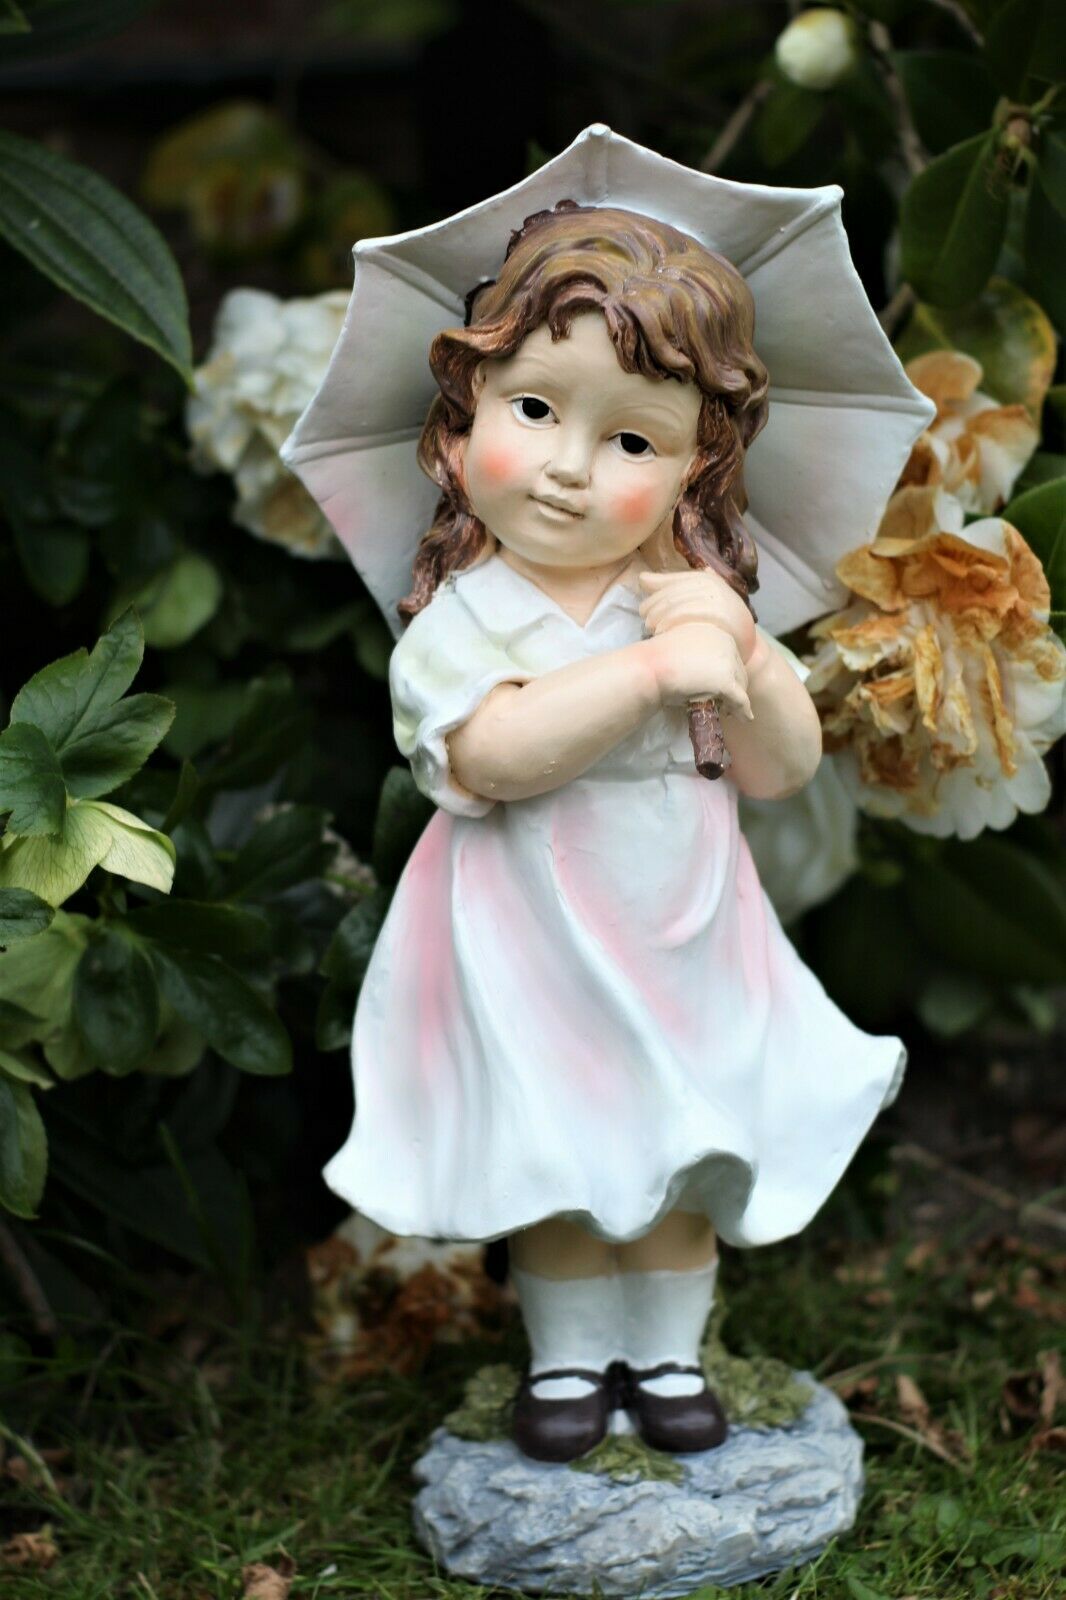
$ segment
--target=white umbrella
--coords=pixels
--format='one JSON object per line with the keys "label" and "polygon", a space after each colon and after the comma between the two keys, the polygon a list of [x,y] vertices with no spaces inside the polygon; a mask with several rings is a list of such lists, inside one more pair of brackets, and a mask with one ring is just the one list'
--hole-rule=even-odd
{"label": "white umbrella", "polygon": [[645,213],[682,229],[732,262],[748,281],[756,306],[755,345],[771,376],[769,421],[746,456],[747,518],[759,552],[758,615],[766,629],[780,634],[838,606],[846,595],[833,573],[840,556],[872,537],[912,445],[934,414],[933,405],[908,382],[851,263],[840,213],[840,188],[790,189],[732,182],[694,171],[593,123],[562,153],[512,188],[426,228],[356,243],[354,287],[343,327],[324,380],[281,452],[319,502],[396,633],[396,604],[408,591],[417,543],[431,523],[440,490],[417,467],[416,446],[436,385],[428,365],[428,347],[441,328],[463,324],[466,292],[501,267],[510,234],[529,215],[565,199]]}

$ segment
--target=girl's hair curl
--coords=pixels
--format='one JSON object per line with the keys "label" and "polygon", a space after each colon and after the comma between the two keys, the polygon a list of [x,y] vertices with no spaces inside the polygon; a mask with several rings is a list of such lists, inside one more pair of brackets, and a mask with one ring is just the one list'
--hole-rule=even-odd
{"label": "girl's hair curl", "polygon": [[565,199],[551,209],[532,214],[512,235],[499,277],[476,285],[467,296],[467,326],[443,330],[433,341],[428,359],[441,391],[431,405],[418,447],[419,465],[442,489],[433,524],[421,541],[413,566],[411,590],[397,608],[405,623],[425,607],[449,573],[472,566],[482,554],[490,537],[468,502],[462,468],[462,441],[470,430],[476,405],[476,371],[481,361],[512,356],[529,333],[546,322],[555,341],[565,337],[576,314],[601,311],[622,369],[658,380],[694,381],[702,392],[695,457],[683,481],[673,520],[673,543],[691,567],[715,569],[745,600],[757,586],[755,548],[741,516],[747,504],[743,483],[743,453],[767,420],[767,372],[753,349],[754,306],[746,283],[730,263],[671,225],[628,210],[583,206]]}

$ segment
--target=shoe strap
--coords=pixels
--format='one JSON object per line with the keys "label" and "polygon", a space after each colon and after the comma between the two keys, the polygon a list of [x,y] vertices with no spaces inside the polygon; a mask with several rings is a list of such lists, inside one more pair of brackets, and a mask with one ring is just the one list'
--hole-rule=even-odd
{"label": "shoe strap", "polygon": [[578,1378],[598,1386],[602,1385],[605,1381],[605,1373],[583,1368],[574,1368],[552,1369],[528,1374],[527,1379],[528,1384],[532,1385],[548,1380],[571,1378]]}
{"label": "shoe strap", "polygon": [[635,1383],[642,1383],[653,1380],[665,1375],[696,1375],[706,1381],[705,1374],[701,1366],[668,1361],[651,1368],[643,1369],[630,1369],[630,1376]]}

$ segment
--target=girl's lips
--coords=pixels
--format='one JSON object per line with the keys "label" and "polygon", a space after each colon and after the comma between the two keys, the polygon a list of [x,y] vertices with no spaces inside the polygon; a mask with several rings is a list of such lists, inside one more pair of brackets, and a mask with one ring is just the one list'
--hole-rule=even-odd
{"label": "girl's lips", "polygon": [[575,520],[580,519],[585,513],[569,506],[562,502],[531,495],[530,498],[538,505],[549,510],[555,511]]}

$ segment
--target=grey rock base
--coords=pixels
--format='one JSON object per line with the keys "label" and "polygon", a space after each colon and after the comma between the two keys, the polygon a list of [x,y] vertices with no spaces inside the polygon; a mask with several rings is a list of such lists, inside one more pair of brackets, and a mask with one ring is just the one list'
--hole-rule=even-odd
{"label": "grey rock base", "polygon": [[814,1394],[810,1404],[793,1424],[763,1432],[736,1426],[720,1448],[697,1455],[675,1457],[685,1471],[681,1483],[642,1479],[620,1482],[609,1477],[530,1461],[509,1441],[469,1442],[438,1428],[414,1472],[422,1486],[413,1508],[418,1539],[450,1575],[535,1594],[590,1594],[595,1585],[603,1596],[680,1597],[704,1585],[732,1586],[811,1559],[854,1523],[863,1482],[862,1445],[837,1397],[803,1373]]}

